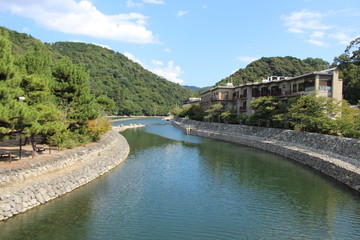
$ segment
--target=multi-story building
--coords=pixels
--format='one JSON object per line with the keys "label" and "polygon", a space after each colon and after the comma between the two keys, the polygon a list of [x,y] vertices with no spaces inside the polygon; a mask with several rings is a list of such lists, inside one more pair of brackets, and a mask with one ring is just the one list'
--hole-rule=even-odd
{"label": "multi-story building", "polygon": [[333,98],[338,101],[342,100],[342,94],[343,84],[342,79],[339,79],[339,73],[337,68],[333,68],[318,72],[314,72],[294,77],[284,77],[272,76],[260,82],[243,84],[245,85],[234,86],[230,84],[226,86],[220,86],[202,93],[200,103],[203,109],[208,110],[213,104],[220,103],[223,105],[225,110],[234,109],[239,114],[251,114],[253,111],[250,106],[250,102],[260,97],[267,96],[273,96],[279,99],[279,101],[287,101],[291,98],[304,94],[308,95],[314,93],[318,96]]}

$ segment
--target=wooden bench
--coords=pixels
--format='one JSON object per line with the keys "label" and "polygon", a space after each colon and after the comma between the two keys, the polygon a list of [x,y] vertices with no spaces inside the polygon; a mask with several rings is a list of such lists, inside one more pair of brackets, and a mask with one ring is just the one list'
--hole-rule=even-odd
{"label": "wooden bench", "polygon": [[8,162],[11,163],[12,159],[12,157],[13,157],[11,153],[0,153],[0,158],[8,158]]}
{"label": "wooden bench", "polygon": [[46,148],[42,147],[37,147],[36,150],[38,152],[42,152],[46,150]]}
{"label": "wooden bench", "polygon": [[2,158],[6,157],[10,157],[11,155],[11,153],[0,153],[0,157]]}

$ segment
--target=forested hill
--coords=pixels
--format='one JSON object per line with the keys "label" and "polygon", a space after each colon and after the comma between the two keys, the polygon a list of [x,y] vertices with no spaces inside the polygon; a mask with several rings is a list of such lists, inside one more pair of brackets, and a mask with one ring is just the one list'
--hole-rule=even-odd
{"label": "forested hill", "polygon": [[178,102],[191,95],[192,91],[186,89],[178,84],[169,81],[152,73],[136,63],[130,60],[122,54],[113,51],[108,49],[91,44],[68,42],[58,42],[50,45],[52,49],[62,55],[67,56],[76,64],[84,65],[90,74],[91,89],[96,96],[105,94],[114,100],[120,114],[145,115],[163,115],[168,113]]}
{"label": "forested hill", "polygon": [[[59,42],[51,44],[45,44],[46,48],[55,60],[67,55],[74,64],[83,66],[88,72],[90,76],[90,88],[92,93],[96,96],[106,95],[115,101],[115,109],[113,113],[123,115],[165,115],[179,102],[193,94],[193,91],[186,89],[178,84],[169,81],[152,73],[136,63],[130,60],[122,54],[116,52],[102,47],[91,44],[68,42]],[[14,55],[22,55],[30,48],[40,41],[27,34],[21,33],[0,27],[0,31],[8,32],[8,37],[12,44],[12,50]]]}
{"label": "forested hill", "polygon": [[286,57],[264,57],[249,64],[244,69],[240,69],[230,76],[219,81],[216,85],[224,85],[227,83],[232,81],[234,85],[244,84],[250,82],[256,82],[261,80],[270,76],[285,76],[289,77],[296,76],[315,71],[323,70],[329,68],[329,63],[319,58],[308,58],[303,60],[288,56]]}

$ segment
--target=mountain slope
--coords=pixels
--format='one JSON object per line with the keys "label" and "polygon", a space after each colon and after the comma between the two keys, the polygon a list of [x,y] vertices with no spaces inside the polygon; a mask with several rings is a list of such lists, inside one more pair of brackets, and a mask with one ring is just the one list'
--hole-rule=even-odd
{"label": "mountain slope", "polygon": [[[73,63],[83,66],[88,72],[90,76],[90,85],[92,93],[97,96],[106,95],[113,99],[116,104],[116,108],[115,113],[119,114],[136,115],[165,115],[179,102],[193,94],[193,91],[186,89],[178,84],[169,81],[152,73],[123,55],[114,51],[91,44],[68,42],[58,42],[53,44],[45,44],[47,49],[54,59],[58,59],[64,56],[69,57]],[[0,27],[0,31],[7,35],[12,44],[12,50],[15,55],[22,55],[36,43],[41,42],[27,34],[15,32],[4,27]]]}
{"label": "mountain slope", "polygon": [[91,83],[91,89],[96,96],[106,94],[117,103],[119,114],[146,115],[162,115],[167,114],[176,103],[191,95],[191,91],[184,88],[178,84],[171,82],[150,72],[121,54],[108,49],[91,44],[68,42],[58,42],[50,45],[51,49],[62,55],[67,56],[75,63],[83,66],[89,71]]}
{"label": "mountain slope", "polygon": [[256,82],[261,80],[270,76],[288,76],[288,77],[301,75],[310,72],[323,70],[330,67],[328,62],[318,58],[308,58],[303,60],[293,57],[288,56],[284,57],[264,57],[249,64],[244,69],[240,69],[230,76],[219,81],[216,85],[224,85],[227,83],[232,81],[234,85],[244,84],[250,82]]}

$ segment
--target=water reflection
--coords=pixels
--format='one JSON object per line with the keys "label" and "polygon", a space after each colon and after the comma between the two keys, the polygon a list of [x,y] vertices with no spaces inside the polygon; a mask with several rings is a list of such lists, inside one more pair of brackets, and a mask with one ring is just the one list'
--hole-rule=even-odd
{"label": "water reflection", "polygon": [[0,239],[164,239],[353,239],[360,238],[360,200],[357,194],[343,186],[301,165],[269,153],[242,146],[184,135],[181,131],[158,119],[145,121],[142,119],[135,123],[147,124],[146,128],[130,129],[122,133],[128,140],[131,150],[128,160],[109,174],[57,200],[0,224]]}

